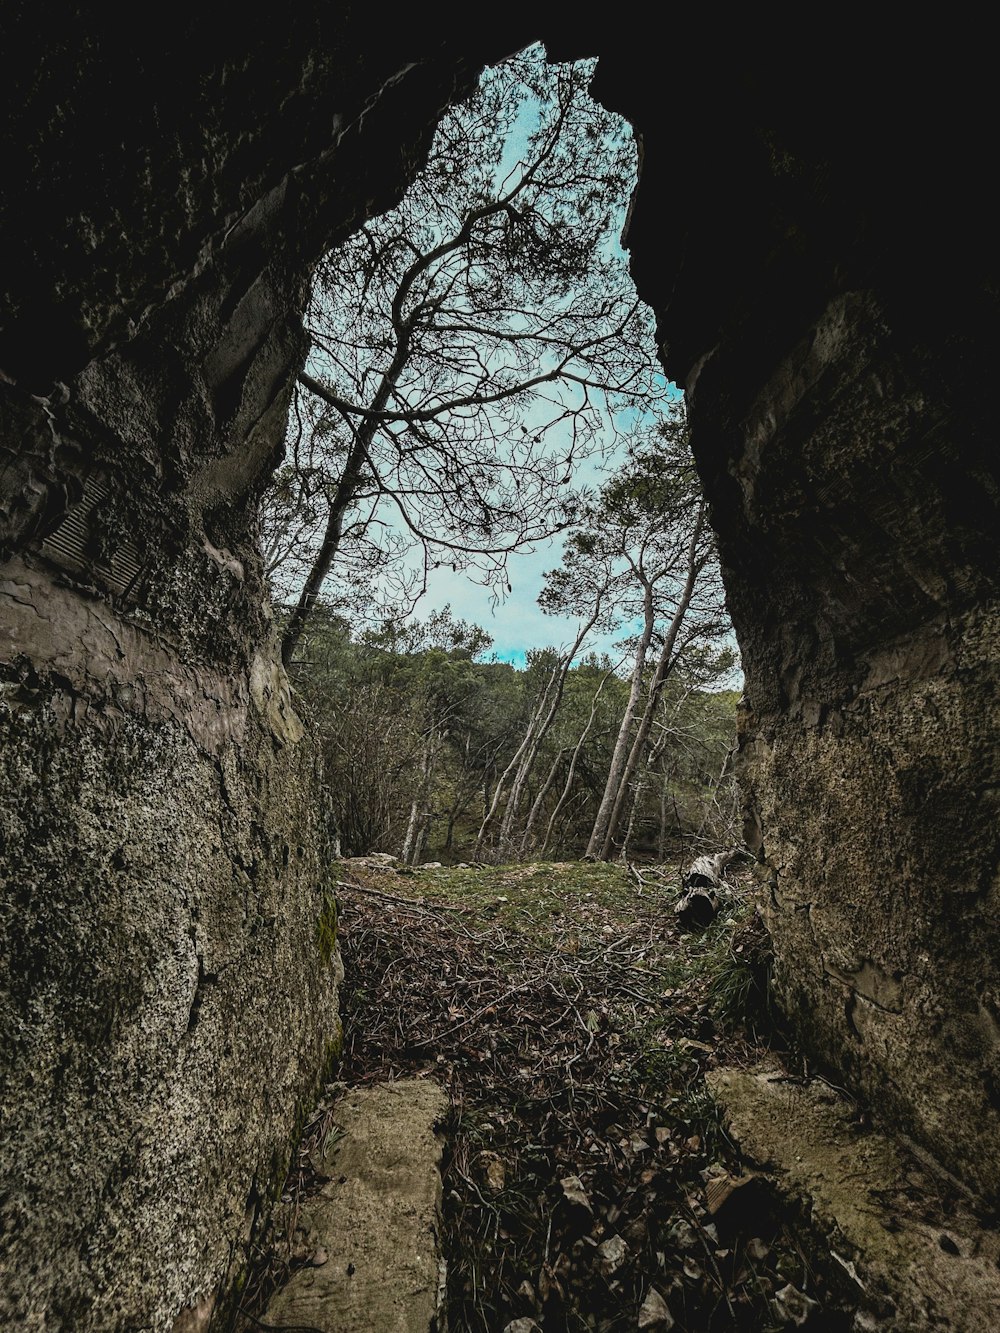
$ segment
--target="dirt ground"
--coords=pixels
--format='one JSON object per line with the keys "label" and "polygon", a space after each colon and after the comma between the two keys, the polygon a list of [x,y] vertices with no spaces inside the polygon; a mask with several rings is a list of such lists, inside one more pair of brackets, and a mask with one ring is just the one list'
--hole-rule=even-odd
{"label": "dirt ground", "polygon": [[[337,863],[339,936],[346,972],[342,993],[345,1042],[336,1081],[308,1127],[284,1195],[286,1212],[298,1209],[319,1186],[309,1156],[326,1132],[340,1090],[415,1075],[440,1083],[450,1102],[444,1163],[444,1241],[449,1273],[445,1314],[449,1333],[659,1329],[698,1333],[719,1330],[848,1329],[852,1322],[852,1296],[805,1221],[776,1200],[767,1184],[744,1167],[703,1081],[707,1068],[754,1063],[770,1030],[763,997],[768,960],[766,937],[736,880],[715,922],[701,932],[682,933],[673,910],[680,894],[677,871],[578,863],[407,870],[369,859]],[[293,1224],[261,1261],[246,1291],[244,1310],[259,1314],[267,1289],[306,1259],[295,1252]]]}

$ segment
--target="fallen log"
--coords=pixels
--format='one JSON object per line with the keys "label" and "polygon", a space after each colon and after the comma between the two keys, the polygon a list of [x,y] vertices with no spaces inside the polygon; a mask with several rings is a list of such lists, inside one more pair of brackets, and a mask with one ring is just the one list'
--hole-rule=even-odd
{"label": "fallen log", "polygon": [[709,856],[698,857],[681,876],[682,887],[685,891],[675,907],[678,923],[683,930],[703,930],[713,921],[718,912],[720,903],[720,893],[726,887],[722,876],[725,869],[740,853],[739,848]]}

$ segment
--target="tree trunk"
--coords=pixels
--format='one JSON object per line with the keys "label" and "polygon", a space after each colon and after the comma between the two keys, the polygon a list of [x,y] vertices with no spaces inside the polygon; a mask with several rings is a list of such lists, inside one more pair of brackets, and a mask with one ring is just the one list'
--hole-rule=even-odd
{"label": "tree trunk", "polygon": [[321,545],[284,632],[281,647],[282,664],[288,668],[309,616],[318,598],[340,546],[345,516],[358,489],[367,455],[363,445],[356,438],[348,454],[344,470],[334,496]]}
{"label": "tree trunk", "polygon": [[629,817],[622,845],[621,854],[622,861],[627,861],[629,847],[635,828],[637,813],[640,809],[647,782],[647,773],[644,769],[637,782],[630,808]]}
{"label": "tree trunk", "polygon": [[480,827],[474,852],[475,859],[479,859],[487,830],[495,818],[508,780],[518,767],[530,744],[533,733],[558,668],[554,667],[537,704],[532,711],[525,734],[512,759],[498,779],[491,799]]}
{"label": "tree trunk", "polygon": [[532,832],[535,822],[547,795],[555,781],[559,766],[566,752],[566,749],[560,749],[531,807],[522,836],[521,845],[522,856],[527,853]]}
{"label": "tree trunk", "polygon": [[673,662],[673,652],[680,629],[692,598],[696,582],[705,561],[697,559],[697,547],[704,521],[705,506],[703,502],[699,507],[688,550],[687,573],[682,594],[667,632],[648,691],[646,702],[636,735],[622,768],[620,782],[613,798],[603,841],[598,856],[605,860],[610,857],[615,834],[620,823],[626,791],[639,761],[645,749],[659,697]]}
{"label": "tree trunk", "polygon": [[634,831],[637,818],[641,811],[641,803],[655,768],[665,748],[670,733],[664,728],[655,744],[651,747],[637,783],[634,797],[631,803],[627,828],[623,842],[621,855],[623,860],[627,860],[628,851]]}
{"label": "tree trunk", "polygon": [[424,847],[431,819],[430,796],[438,742],[437,730],[433,726],[427,734],[421,764],[421,777],[417,793],[412,803],[409,821],[401,853],[401,859],[405,865],[417,865]]}
{"label": "tree trunk", "polygon": [[[287,668],[338,551],[343,531],[343,520],[360,485],[371,446],[379,429],[378,416],[364,416],[357,427],[351,426],[352,441],[341,477],[336,490],[323,540],[282,638],[281,651],[283,665]],[[371,412],[378,413],[385,409],[409,359],[410,331],[407,325],[398,330],[397,346],[392,360],[380,382],[371,404]],[[318,381],[304,372],[300,372],[298,379],[308,390],[325,402],[334,402],[334,396]]]}
{"label": "tree trunk", "polygon": [[417,831],[419,826],[421,803],[416,797],[411,804],[411,810],[406,833],[401,851],[401,859],[404,865],[411,865],[417,841]]}
{"label": "tree trunk", "polygon": [[526,733],[515,755],[497,784],[492,802],[480,828],[474,855],[479,857],[487,828],[496,816],[504,786],[509,778],[514,774],[512,789],[505,806],[499,841],[502,846],[509,840],[524,787],[529,777],[540,747],[555,719],[563,694],[567,677],[573,661],[583,641],[599,618],[602,598],[599,593],[591,618],[580,627],[570,650],[555,665],[530,719]]}
{"label": "tree trunk", "polygon": [[598,619],[602,600],[599,594],[592,616],[581,626],[571,647],[557,665],[554,690],[546,713],[543,704],[539,711],[545,717],[539,722],[527,751],[522,759],[505,812],[501,830],[501,842],[506,843],[510,838],[524,787],[530,775],[542,744],[554,723],[564,693],[566,681],[573,662],[583,641]]}
{"label": "tree trunk", "polygon": [[666,858],[666,832],[668,791],[671,772],[665,771],[662,776],[662,783],[660,793],[659,829],[658,848],[658,862],[662,865]]}
{"label": "tree trunk", "polygon": [[602,797],[585,853],[587,857],[602,857],[609,823],[616,796],[621,784],[629,749],[629,739],[639,702],[646,659],[653,634],[654,616],[652,586],[647,584],[644,591],[644,620],[643,631],[636,649],[628,702],[619,729]]}
{"label": "tree trunk", "polygon": [[698,857],[682,875],[682,886],[685,890],[684,896],[676,903],[675,910],[679,925],[685,930],[704,929],[716,916],[725,887],[722,875],[727,865],[740,854],[738,848],[711,856]]}
{"label": "tree trunk", "polygon": [[590,714],[573,750],[564,785],[549,821],[539,855],[544,856],[549,846],[555,822],[570,793],[580,752],[596,716],[598,699],[607,681],[613,673],[614,668],[603,676],[592,699]]}

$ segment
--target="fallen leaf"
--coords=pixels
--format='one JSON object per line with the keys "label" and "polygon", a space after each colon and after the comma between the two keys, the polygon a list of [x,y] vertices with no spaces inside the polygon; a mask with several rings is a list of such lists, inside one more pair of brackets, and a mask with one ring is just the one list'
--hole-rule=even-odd
{"label": "fallen leaf", "polygon": [[582,1208],[592,1213],[592,1208],[590,1200],[579,1177],[573,1175],[562,1179],[559,1183],[567,1202],[573,1206]]}
{"label": "fallen leaf", "polygon": [[669,1331],[674,1327],[674,1320],[663,1298],[655,1288],[650,1288],[645,1300],[640,1308],[638,1318],[638,1326],[640,1330],[654,1328]]}
{"label": "fallen leaf", "polygon": [[613,1235],[598,1246],[598,1254],[601,1260],[602,1267],[609,1276],[617,1272],[624,1262],[629,1248],[619,1235]]}
{"label": "fallen leaf", "polygon": [[803,1326],[809,1318],[813,1310],[818,1309],[818,1302],[810,1298],[790,1284],[775,1293],[775,1304],[783,1317],[790,1320],[797,1327]]}
{"label": "fallen leaf", "polygon": [[479,1155],[477,1162],[477,1172],[489,1192],[494,1195],[501,1193],[506,1185],[506,1172],[502,1159],[494,1152],[484,1152]]}

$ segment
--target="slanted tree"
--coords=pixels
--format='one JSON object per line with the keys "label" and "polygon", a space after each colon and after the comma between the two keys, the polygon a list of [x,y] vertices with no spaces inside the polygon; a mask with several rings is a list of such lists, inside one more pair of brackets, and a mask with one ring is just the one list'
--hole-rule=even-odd
{"label": "slanted tree", "polygon": [[[578,627],[574,640],[568,648],[557,654],[553,653],[550,671],[530,713],[525,731],[511,761],[496,783],[492,800],[484,815],[477,840],[475,855],[480,856],[490,827],[502,805],[503,813],[500,825],[498,845],[503,852],[511,851],[513,833],[524,792],[543,744],[554,724],[562,701],[569,672],[586,637],[601,617],[603,594],[599,590],[587,617]],[[522,850],[534,819],[530,816],[528,828],[521,837]],[[556,780],[554,769],[550,781]]]}
{"label": "slanted tree", "polygon": [[596,587],[617,607],[622,622],[636,624],[629,689],[586,855],[606,860],[611,854],[628,802],[633,776],[644,766],[659,698],[669,674],[691,644],[723,634],[727,625],[704,503],[688,447],[684,413],[678,405],[660,420],[653,438],[637,434],[621,472],[605,485],[567,541],[562,566],[549,574],[542,602],[553,609],[576,610],[594,596]]}
{"label": "slanted tree", "polygon": [[[615,667],[609,664],[600,675],[589,701],[589,708],[572,744],[560,751],[560,756],[568,754],[568,760],[565,764],[564,780],[550,814],[540,849],[540,855],[544,856],[551,845],[557,822],[572,794],[579,764],[586,743],[594,727],[605,688],[614,676]],[[529,852],[535,823],[541,810],[541,802],[537,800],[529,814],[523,837],[524,852]]]}
{"label": "slanted tree", "polygon": [[733,842],[731,794],[728,780],[734,744],[737,692],[723,688],[732,677],[736,657],[730,646],[710,643],[691,645],[673,665],[662,685],[644,754],[640,756],[628,798],[626,828],[620,839],[623,858],[634,844],[655,847],[659,861],[665,858],[669,835],[692,838],[711,837],[725,825],[724,843]]}
{"label": "slanted tree", "polygon": [[627,127],[589,98],[590,64],[548,65],[538,47],[486,72],[473,98],[445,114],[426,165],[396,210],[367,223],[319,265],[307,322],[313,350],[299,383],[302,396],[293,453],[300,490],[281,478],[286,514],[274,546],[290,561],[303,540],[296,499],[308,514],[310,561],[285,629],[282,656],[289,663],[312,608],[349,542],[367,567],[388,563],[409,542],[422,554],[421,578],[434,563],[474,568],[485,581],[503,582],[509,551],[561,529],[572,517],[571,472],[577,457],[610,443],[623,409],[647,407],[662,391],[647,311],[639,303],[622,257],[613,244],[635,176],[635,147]]}

